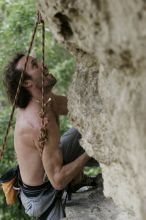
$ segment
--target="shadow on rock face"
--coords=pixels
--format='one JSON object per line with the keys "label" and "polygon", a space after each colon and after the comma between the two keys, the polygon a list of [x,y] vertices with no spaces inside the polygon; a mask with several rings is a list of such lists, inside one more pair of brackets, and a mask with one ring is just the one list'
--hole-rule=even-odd
{"label": "shadow on rock face", "polygon": [[69,22],[69,18],[65,15],[61,13],[57,13],[55,16],[55,18],[59,19],[60,25],[60,33],[64,38],[66,40],[70,38],[71,36],[72,38],[73,32],[70,26]]}

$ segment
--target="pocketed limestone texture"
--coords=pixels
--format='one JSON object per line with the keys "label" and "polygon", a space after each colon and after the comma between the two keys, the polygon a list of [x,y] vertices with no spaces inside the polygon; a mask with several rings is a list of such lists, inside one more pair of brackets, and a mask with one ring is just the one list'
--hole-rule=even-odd
{"label": "pocketed limestone texture", "polygon": [[103,169],[105,195],[112,197],[115,203],[121,208],[121,212],[125,212],[127,217],[118,218],[122,220],[146,220],[146,213],[145,209],[146,203],[146,114],[146,15],[146,0],[133,1],[121,0],[73,0],[38,0],[38,6],[46,23],[56,39],[63,44],[73,53],[76,58],[76,71],[73,78],[68,95],[69,116],[72,123],[82,134],[82,138],[81,143],[88,153],[99,161]]}

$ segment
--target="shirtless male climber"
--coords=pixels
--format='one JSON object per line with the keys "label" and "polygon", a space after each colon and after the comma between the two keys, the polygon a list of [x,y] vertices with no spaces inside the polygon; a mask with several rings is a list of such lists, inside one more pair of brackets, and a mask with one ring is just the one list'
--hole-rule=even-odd
{"label": "shirtless male climber", "polygon": [[[58,121],[59,115],[67,115],[68,112],[67,107],[67,98],[63,96],[59,96],[52,93],[52,89],[56,83],[56,80],[54,76],[48,72],[47,67],[45,67],[44,84],[45,100],[51,99],[50,103],[46,111],[48,137],[48,141],[46,142],[41,157],[40,152],[39,140],[42,123],[39,113],[41,109],[41,103],[37,102],[41,99],[41,76],[43,69],[43,65],[41,61],[37,61],[37,59],[29,56],[27,67],[25,72],[21,89],[16,105],[17,109],[15,130],[14,135],[14,145],[20,170],[21,181],[20,188],[20,198],[27,214],[30,216],[34,216],[43,220],[58,220],[66,215],[65,214],[61,199],[63,190],[79,173],[87,162],[92,160],[86,153],[79,144],[78,140],[82,137],[77,130],[73,128],[70,129],[60,138]],[[5,70],[4,81],[9,99],[13,103],[21,73],[24,68],[26,57],[24,54],[17,54],[7,66]],[[48,180],[44,180],[45,175],[47,176]],[[96,161],[94,165],[98,165]]]}

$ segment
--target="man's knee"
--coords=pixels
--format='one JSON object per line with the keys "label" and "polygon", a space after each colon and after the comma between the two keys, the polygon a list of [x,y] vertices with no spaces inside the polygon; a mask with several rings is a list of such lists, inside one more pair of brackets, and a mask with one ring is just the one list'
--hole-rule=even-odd
{"label": "man's knee", "polygon": [[80,133],[76,128],[71,128],[71,132],[73,136],[79,139],[81,138],[81,134]]}
{"label": "man's knee", "polygon": [[75,142],[79,140],[81,138],[81,134],[79,132],[76,128],[71,128],[66,132],[65,132],[63,136],[61,138],[61,142],[62,144],[66,143],[70,143],[70,144]]}

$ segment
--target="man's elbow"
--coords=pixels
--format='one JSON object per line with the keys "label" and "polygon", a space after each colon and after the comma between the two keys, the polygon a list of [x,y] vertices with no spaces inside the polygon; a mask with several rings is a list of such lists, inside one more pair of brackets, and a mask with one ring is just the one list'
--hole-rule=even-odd
{"label": "man's elbow", "polygon": [[61,177],[58,177],[54,178],[54,180],[52,184],[55,189],[58,190],[63,190],[64,189],[66,185],[64,183],[63,179]]}
{"label": "man's elbow", "polygon": [[63,190],[65,188],[62,184],[58,183],[54,183],[53,186],[54,189],[59,190]]}

